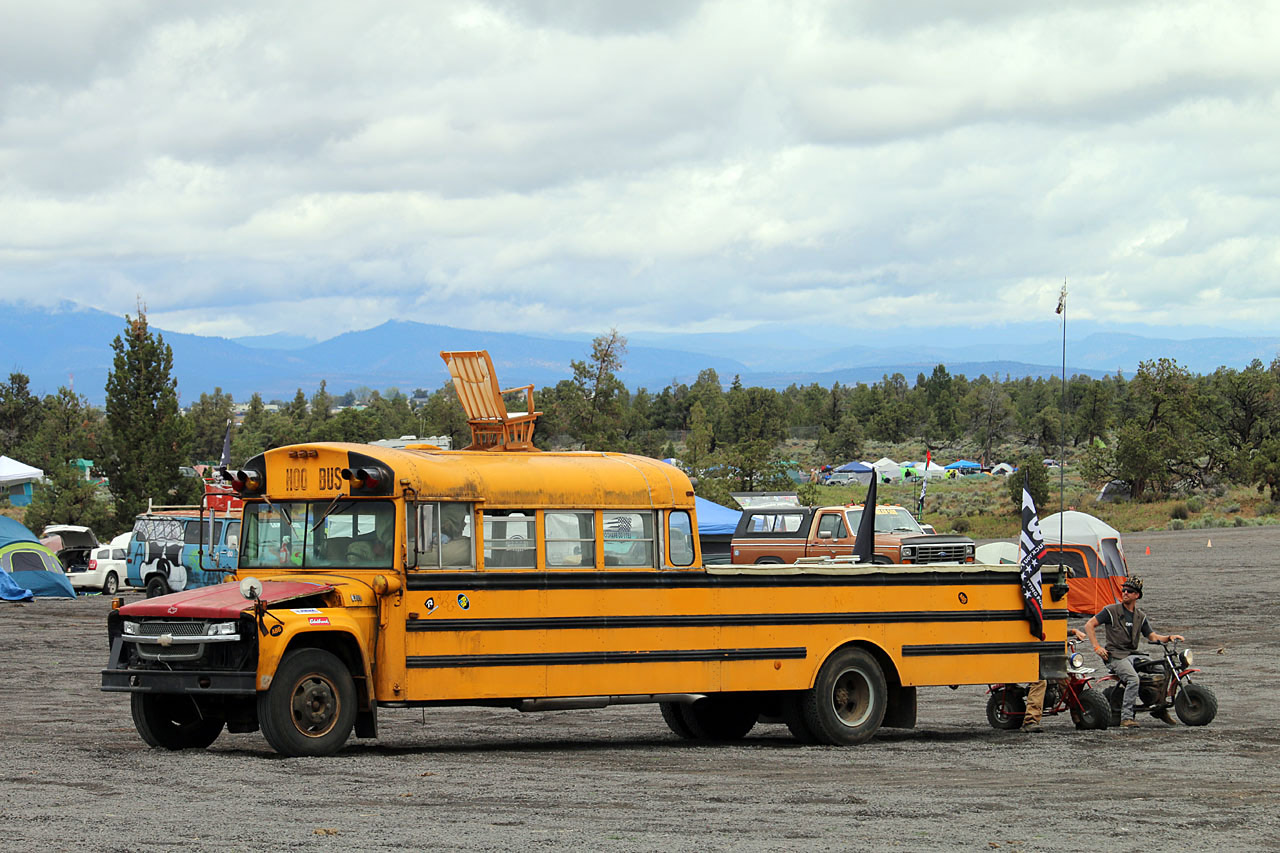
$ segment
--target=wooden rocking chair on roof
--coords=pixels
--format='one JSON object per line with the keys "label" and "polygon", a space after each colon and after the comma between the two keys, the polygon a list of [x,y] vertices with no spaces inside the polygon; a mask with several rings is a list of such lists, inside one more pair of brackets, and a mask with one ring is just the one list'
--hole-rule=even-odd
{"label": "wooden rocking chair on roof", "polygon": [[[472,442],[466,450],[534,450],[532,436],[536,421],[541,412],[534,411],[532,384],[506,389],[499,388],[492,361],[487,351],[442,351],[440,355],[446,364],[467,417],[472,434]],[[508,412],[502,395],[525,391],[526,412]]]}

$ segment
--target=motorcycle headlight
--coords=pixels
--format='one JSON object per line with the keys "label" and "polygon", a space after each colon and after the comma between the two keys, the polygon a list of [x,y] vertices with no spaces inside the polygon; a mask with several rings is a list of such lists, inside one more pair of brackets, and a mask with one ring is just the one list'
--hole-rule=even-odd
{"label": "motorcycle headlight", "polygon": [[1084,662],[1084,658],[1083,654],[1079,652],[1075,652],[1070,655],[1069,660],[1069,667],[1072,669],[1079,669],[1083,667]]}
{"label": "motorcycle headlight", "polygon": [[137,622],[129,621],[125,621],[123,624],[123,633],[127,635],[137,635],[139,632],[139,626]]}
{"label": "motorcycle headlight", "polygon": [[219,623],[212,623],[207,626],[206,632],[206,636],[232,635],[236,633],[236,622],[221,622]]}
{"label": "motorcycle headlight", "polygon": [[1190,668],[1193,664],[1193,652],[1189,649],[1185,649],[1179,654],[1184,668]]}

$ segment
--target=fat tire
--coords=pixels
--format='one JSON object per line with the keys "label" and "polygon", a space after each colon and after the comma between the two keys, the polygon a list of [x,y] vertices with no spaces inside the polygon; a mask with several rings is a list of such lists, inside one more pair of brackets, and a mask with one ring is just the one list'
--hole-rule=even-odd
{"label": "fat tire", "polygon": [[356,717],[356,693],[353,679],[345,664],[336,655],[321,649],[299,649],[287,653],[278,667],[269,689],[258,694],[257,707],[259,725],[268,743],[279,753],[289,756],[325,756],[338,752],[350,736]]}
{"label": "fat tire", "polygon": [[1110,714],[1109,721],[1111,726],[1119,726],[1121,721],[1121,709],[1123,698],[1123,685],[1114,685],[1104,689],[1103,694],[1108,703],[1110,710]]}
{"label": "fat tire", "polygon": [[1079,692],[1080,712],[1073,711],[1072,717],[1077,728],[1082,730],[1097,729],[1104,729],[1111,725],[1112,712],[1109,700],[1094,689],[1084,689]]}
{"label": "fat tire", "polygon": [[663,720],[672,732],[682,739],[691,740],[695,737],[685,720],[681,710],[682,703],[672,702],[660,702],[659,706]]}
{"label": "fat tire", "polygon": [[1175,710],[1179,719],[1188,726],[1201,726],[1209,724],[1216,716],[1218,704],[1215,693],[1209,688],[1194,683],[1185,683],[1175,698]]}
{"label": "fat tire", "polygon": [[706,741],[731,741],[740,740],[748,734],[760,718],[758,705],[745,696],[738,694],[707,695],[690,704],[681,704],[677,708],[693,738]]}
{"label": "fat tire", "polygon": [[118,575],[114,572],[108,572],[102,588],[102,593],[109,596],[115,594],[118,590],[119,586]]}
{"label": "fat tire", "polygon": [[169,594],[171,591],[167,582],[164,578],[158,575],[154,575],[147,580],[145,591],[147,598],[154,598]]}
{"label": "fat tire", "polygon": [[1026,711],[1025,696],[1020,688],[1006,686],[992,690],[986,706],[986,713],[989,724],[995,729],[1008,731],[1019,728],[1024,720]]}
{"label": "fat tire", "polygon": [[843,648],[832,654],[819,670],[814,686],[803,694],[801,700],[804,722],[819,743],[831,745],[854,745],[864,743],[872,737],[882,722],[887,706],[887,684],[880,666],[870,653],[859,648]]}
{"label": "fat tire", "polygon": [[219,716],[208,715],[192,697],[176,694],[131,693],[131,715],[137,732],[150,747],[172,750],[203,749],[212,744],[221,733],[225,721]]}

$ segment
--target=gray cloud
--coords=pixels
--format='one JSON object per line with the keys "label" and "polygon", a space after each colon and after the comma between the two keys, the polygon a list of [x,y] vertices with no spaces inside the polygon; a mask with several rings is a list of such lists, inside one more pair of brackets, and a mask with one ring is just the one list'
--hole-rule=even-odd
{"label": "gray cloud", "polygon": [[226,335],[368,327],[390,317],[523,331],[745,327],[757,322],[827,316],[836,305],[886,325],[968,325],[1052,308],[1064,275],[1071,279],[1075,317],[1177,325],[1203,323],[1209,306],[1224,324],[1280,320],[1274,286],[1280,255],[1274,140],[1280,137],[1280,12],[1268,4],[1022,3],[895,4],[438,2],[421,5],[120,3],[100,12],[55,2],[19,11],[0,35],[0,300],[72,300],[123,315],[141,295],[159,326]]}

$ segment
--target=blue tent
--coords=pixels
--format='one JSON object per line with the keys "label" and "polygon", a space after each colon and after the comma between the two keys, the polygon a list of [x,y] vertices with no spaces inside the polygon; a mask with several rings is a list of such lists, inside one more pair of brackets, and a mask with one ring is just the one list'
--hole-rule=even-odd
{"label": "blue tent", "polygon": [[695,506],[697,517],[699,535],[731,534],[735,531],[742,511],[733,510],[703,498],[695,496]]}
{"label": "blue tent", "polygon": [[957,470],[980,469],[981,467],[979,463],[967,460],[959,460],[943,467],[948,470]]}
{"label": "blue tent", "polygon": [[76,598],[75,593],[65,575],[56,555],[44,545],[24,526],[11,518],[0,516],[0,573],[6,577],[0,584],[0,598],[7,600],[24,600],[34,596]]}
{"label": "blue tent", "polygon": [[834,469],[835,472],[864,473],[869,473],[873,471],[872,467],[857,461],[851,461]]}

